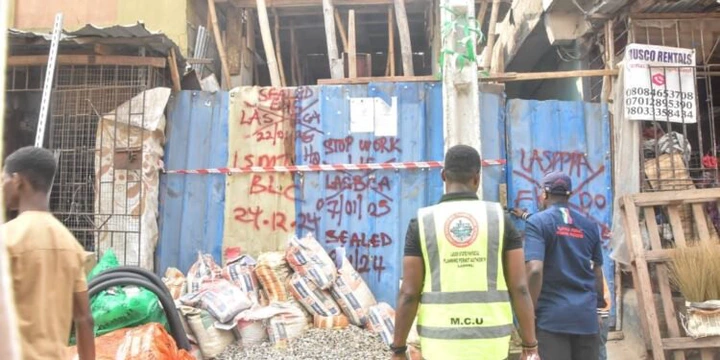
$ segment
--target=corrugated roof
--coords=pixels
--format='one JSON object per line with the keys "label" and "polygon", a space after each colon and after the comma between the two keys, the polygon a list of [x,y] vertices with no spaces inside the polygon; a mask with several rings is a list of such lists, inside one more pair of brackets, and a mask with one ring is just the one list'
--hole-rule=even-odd
{"label": "corrugated roof", "polygon": [[[164,55],[168,55],[171,48],[175,48],[176,55],[182,54],[176,44],[164,34],[160,32],[153,32],[147,29],[143,23],[139,22],[132,25],[116,25],[105,27],[100,27],[92,24],[88,24],[78,30],[70,32],[64,30],[61,39],[62,44],[85,45],[99,43],[103,43],[103,39],[116,39],[120,40],[111,42],[116,45],[123,45],[141,47],[145,47],[157,53]],[[9,29],[8,34],[10,39],[26,40],[19,44],[10,44],[22,46],[28,45],[41,46],[49,46],[51,39],[51,33],[33,32],[16,29]]]}

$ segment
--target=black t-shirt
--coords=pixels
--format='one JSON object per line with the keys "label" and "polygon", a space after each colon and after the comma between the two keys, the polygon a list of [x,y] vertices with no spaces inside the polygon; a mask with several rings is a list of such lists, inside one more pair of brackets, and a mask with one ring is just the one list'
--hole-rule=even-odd
{"label": "black t-shirt", "polygon": [[[412,219],[409,224],[407,229],[404,256],[413,256],[422,257],[419,229],[417,219]],[[504,225],[504,232],[503,251],[506,252],[512,250],[523,248],[523,240],[521,235],[514,226],[508,214],[505,214]],[[470,200],[478,200],[477,194],[471,193],[454,193],[452,194],[446,194],[441,198],[440,203],[444,202]]]}

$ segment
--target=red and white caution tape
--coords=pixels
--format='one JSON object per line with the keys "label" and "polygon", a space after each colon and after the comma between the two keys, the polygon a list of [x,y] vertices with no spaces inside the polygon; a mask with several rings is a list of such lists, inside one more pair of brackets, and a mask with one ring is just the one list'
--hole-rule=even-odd
{"label": "red and white caution tape", "polygon": [[[377,170],[425,169],[436,168],[443,168],[443,162],[439,161],[427,161],[423,162],[398,162],[359,164],[339,164],[305,165],[263,167],[258,166],[239,168],[219,168],[207,169],[185,170],[168,170],[164,173],[171,174],[231,174],[254,173],[288,172],[292,173],[299,172],[315,172],[338,171]],[[506,160],[483,160],[482,167],[505,165]]]}

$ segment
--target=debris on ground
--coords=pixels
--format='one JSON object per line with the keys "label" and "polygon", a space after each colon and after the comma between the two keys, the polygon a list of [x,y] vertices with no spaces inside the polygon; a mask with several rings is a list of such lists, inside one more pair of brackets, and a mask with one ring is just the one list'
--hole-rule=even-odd
{"label": "debris on ground", "polygon": [[323,359],[366,360],[385,360],[390,358],[391,354],[387,345],[376,335],[371,332],[361,329],[355,326],[351,326],[342,330],[309,329],[299,338],[290,342],[286,349],[278,349],[267,343],[256,347],[243,349],[239,344],[230,345],[216,360],[239,360],[262,359],[285,360],[319,360]]}

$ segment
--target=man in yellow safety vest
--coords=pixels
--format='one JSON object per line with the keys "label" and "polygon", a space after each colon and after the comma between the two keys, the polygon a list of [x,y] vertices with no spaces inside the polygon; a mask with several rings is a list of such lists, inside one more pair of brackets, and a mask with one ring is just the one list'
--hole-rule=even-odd
{"label": "man in yellow safety vest", "polygon": [[447,151],[442,175],[446,191],[439,204],[420,209],[417,219],[411,221],[408,228],[403,265],[403,280],[399,295],[395,323],[394,343],[391,347],[394,359],[406,359],[406,339],[416,314],[423,358],[429,360],[456,360],[465,359],[502,360],[508,357],[510,336],[513,325],[512,309],[514,309],[519,322],[524,351],[521,359],[538,359],[533,306],[527,283],[522,238],[498,203],[479,201],[477,196],[480,180],[481,160],[478,152],[472,147],[458,144]]}

